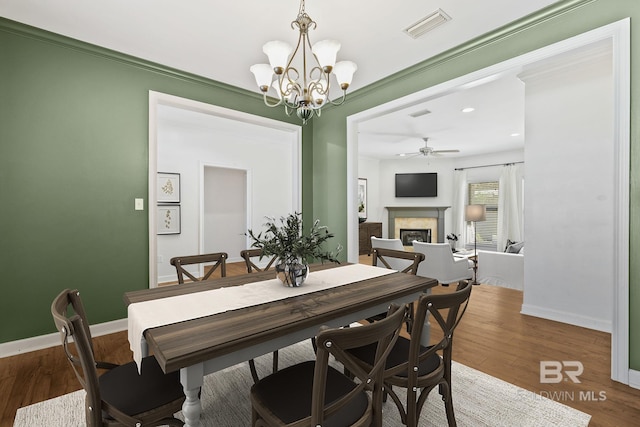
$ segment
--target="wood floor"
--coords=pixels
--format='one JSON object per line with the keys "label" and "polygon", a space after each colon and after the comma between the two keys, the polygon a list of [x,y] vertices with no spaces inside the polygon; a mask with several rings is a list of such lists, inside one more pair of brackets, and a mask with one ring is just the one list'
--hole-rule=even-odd
{"label": "wood floor", "polygon": [[[480,285],[473,288],[469,307],[456,333],[454,348],[454,360],[592,415],[590,426],[625,427],[640,425],[640,391],[610,380],[610,334],[603,333],[519,314],[522,301],[522,292],[486,285]],[[56,347],[0,359],[0,427],[12,427],[17,408],[78,390],[79,384],[60,347]],[[580,384],[564,380],[558,384],[540,384],[540,361],[580,361],[584,366],[584,372],[579,376]],[[126,331],[94,338],[96,359],[123,363],[131,360]],[[244,266],[229,264],[227,275],[243,274]],[[439,286],[433,292],[448,292],[448,288]],[[360,262],[369,263],[371,258],[363,255]]]}

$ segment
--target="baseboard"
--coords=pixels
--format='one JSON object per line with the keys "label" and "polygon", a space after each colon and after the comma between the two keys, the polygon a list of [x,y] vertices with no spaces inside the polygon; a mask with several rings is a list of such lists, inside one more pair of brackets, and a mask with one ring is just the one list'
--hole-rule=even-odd
{"label": "baseboard", "polygon": [[533,316],[564,323],[608,333],[612,333],[612,322],[606,320],[555,310],[542,307],[523,304],[521,308],[521,314]]}
{"label": "baseboard", "polygon": [[629,373],[629,386],[636,389],[640,389],[640,371],[632,370],[630,368]]}
{"label": "baseboard", "polygon": [[[33,351],[60,345],[61,343],[59,333],[53,333],[19,340],[0,344],[0,358],[17,355]],[[121,319],[113,321],[107,322],[90,326],[91,333],[94,337],[122,331],[127,329],[127,319]]]}

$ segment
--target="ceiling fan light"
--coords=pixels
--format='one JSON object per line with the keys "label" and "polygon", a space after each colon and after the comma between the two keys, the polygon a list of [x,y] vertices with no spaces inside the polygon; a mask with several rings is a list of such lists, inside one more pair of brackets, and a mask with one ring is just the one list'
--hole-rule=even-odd
{"label": "ceiling fan light", "polygon": [[339,84],[343,90],[347,89],[351,83],[355,72],[357,70],[357,66],[354,62],[350,61],[341,61],[336,63],[333,71]]}
{"label": "ceiling fan light", "polygon": [[262,92],[267,92],[271,84],[273,76],[273,70],[269,64],[256,64],[250,67],[250,71],[254,74],[255,79],[258,86]]}
{"label": "ceiling fan light", "polygon": [[292,47],[288,43],[276,40],[268,42],[263,46],[263,52],[268,56],[269,60],[272,70],[280,69],[283,70],[286,66],[290,55],[292,51]]}
{"label": "ceiling fan light", "polygon": [[321,40],[314,44],[312,48],[312,52],[316,57],[320,66],[327,72],[331,72],[336,62],[337,53],[341,46],[340,42],[333,40]]}

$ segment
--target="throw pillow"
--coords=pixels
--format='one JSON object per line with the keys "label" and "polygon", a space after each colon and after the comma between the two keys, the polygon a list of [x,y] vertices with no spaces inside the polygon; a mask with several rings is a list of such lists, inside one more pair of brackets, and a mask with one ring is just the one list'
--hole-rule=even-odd
{"label": "throw pillow", "polygon": [[524,240],[523,242],[513,243],[507,247],[507,248],[506,252],[509,253],[516,253],[516,254],[520,252],[524,245]]}

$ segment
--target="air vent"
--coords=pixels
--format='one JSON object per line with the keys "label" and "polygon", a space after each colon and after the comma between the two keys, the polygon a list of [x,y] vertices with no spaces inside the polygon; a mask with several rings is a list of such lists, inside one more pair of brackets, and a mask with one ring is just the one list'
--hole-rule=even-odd
{"label": "air vent", "polygon": [[413,118],[417,118],[426,115],[431,114],[431,111],[427,109],[422,110],[418,111],[409,114],[409,116]]}
{"label": "air vent", "polygon": [[445,13],[442,9],[439,9],[422,19],[408,27],[403,31],[411,37],[415,39],[432,30],[438,26],[452,19],[451,17]]}

